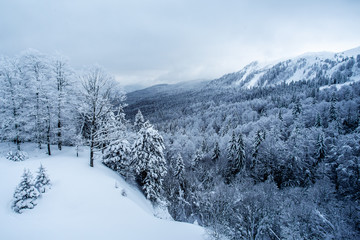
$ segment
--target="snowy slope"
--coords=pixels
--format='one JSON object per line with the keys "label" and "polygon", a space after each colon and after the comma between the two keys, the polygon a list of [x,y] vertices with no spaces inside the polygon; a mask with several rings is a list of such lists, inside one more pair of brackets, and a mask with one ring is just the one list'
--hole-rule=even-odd
{"label": "snowy slope", "polygon": [[[22,162],[12,162],[4,158],[9,149],[9,144],[2,143],[0,147],[0,239],[87,239],[158,240],[165,240],[204,239],[205,235],[203,228],[194,225],[161,219],[154,217],[155,211],[151,205],[138,190],[124,182],[120,176],[108,169],[99,162],[95,162],[95,168],[88,167],[88,154],[86,150],[80,153],[80,157],[76,158],[74,148],[66,148],[61,152],[54,150],[53,156],[47,156],[44,150],[33,150],[36,146],[32,144],[25,145],[25,149],[29,154],[30,158]],[[51,190],[46,193],[39,199],[38,204],[34,209],[26,210],[21,214],[14,213],[11,208],[11,202],[14,191],[20,181],[24,168],[29,168],[35,177],[40,162],[45,167],[53,185]],[[124,189],[127,196],[121,195]]]}
{"label": "snowy slope", "polygon": [[269,63],[252,62],[239,71],[234,73],[227,74],[218,79],[211,81],[208,87],[217,88],[227,88],[240,87],[246,89],[261,86],[261,87],[270,86],[283,83],[289,83],[304,80],[311,81],[315,79],[324,78],[328,79],[331,81],[336,78],[348,78],[349,81],[360,81],[360,64],[359,60],[360,56],[360,47],[343,52],[337,53],[326,52],[312,53],[307,53],[291,59]]}

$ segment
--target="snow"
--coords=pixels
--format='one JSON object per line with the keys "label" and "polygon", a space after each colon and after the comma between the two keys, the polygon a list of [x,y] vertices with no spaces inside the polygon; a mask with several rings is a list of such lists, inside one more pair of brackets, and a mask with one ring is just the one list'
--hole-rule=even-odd
{"label": "snow", "polygon": [[[35,144],[27,144],[23,147],[29,154],[29,159],[21,162],[8,161],[5,157],[12,144],[0,143],[0,239],[97,239],[162,240],[205,239],[205,229],[195,225],[157,218],[153,215],[158,215],[169,218],[167,212],[160,209],[154,209],[150,203],[137,188],[126,183],[119,175],[102,165],[99,160],[95,161],[94,168],[89,167],[87,150],[80,152],[80,157],[76,157],[75,148],[65,147],[61,152],[54,149],[52,156],[47,156],[44,150],[35,149]],[[17,214],[11,209],[11,205],[15,188],[19,183],[25,167],[35,175],[41,163],[44,166],[52,183],[52,188],[42,195],[34,209],[27,209],[21,214]],[[121,193],[126,192],[126,197]]]}

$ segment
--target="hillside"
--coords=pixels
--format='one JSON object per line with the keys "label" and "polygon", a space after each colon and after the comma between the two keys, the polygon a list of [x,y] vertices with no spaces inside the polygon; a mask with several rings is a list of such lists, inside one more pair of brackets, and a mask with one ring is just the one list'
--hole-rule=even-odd
{"label": "hillside", "polygon": [[240,94],[244,94],[242,90],[252,89],[258,87],[268,88],[283,84],[288,84],[303,81],[315,82],[318,86],[328,86],[345,83],[349,84],[360,80],[360,47],[346,51],[337,53],[324,52],[318,53],[307,53],[291,59],[270,63],[252,62],[239,71],[227,74],[217,79],[211,81],[197,82],[194,84],[189,83],[184,87],[180,88],[185,84],[159,85],[129,93],[127,95],[127,102],[129,105],[125,110],[129,117],[133,117],[138,109],[141,109],[151,120],[158,121],[158,118],[163,119],[167,119],[167,115],[163,113],[168,109],[184,111],[191,104],[212,100],[216,102],[221,101],[232,101],[237,98]]}
{"label": "hillside", "polygon": [[[135,188],[129,185],[117,174],[96,161],[94,169],[88,166],[88,152],[85,148],[77,159],[75,155],[75,148],[66,147],[62,152],[54,151],[52,156],[47,156],[44,150],[37,150],[34,144],[23,145],[25,149],[29,154],[30,158],[22,162],[11,162],[4,157],[9,149],[9,144],[1,143],[0,148],[0,221],[1,228],[0,239],[126,239],[130,240],[161,239],[167,240],[172,239],[203,239],[204,229],[194,225],[156,218],[154,215],[167,216],[163,212],[155,210],[149,201]],[[38,204],[34,209],[26,210],[21,214],[14,213],[11,208],[12,197],[15,189],[19,182],[25,168],[29,168],[34,176],[41,163],[45,167],[52,182],[52,188],[39,199]],[[121,193],[125,190],[126,196]]]}

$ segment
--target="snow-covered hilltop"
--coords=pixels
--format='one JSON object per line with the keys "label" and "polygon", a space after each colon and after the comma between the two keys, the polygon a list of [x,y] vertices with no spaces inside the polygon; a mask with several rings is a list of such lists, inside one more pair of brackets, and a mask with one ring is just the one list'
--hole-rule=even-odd
{"label": "snow-covered hilltop", "polygon": [[[151,203],[136,188],[129,185],[117,174],[99,162],[96,162],[94,169],[88,166],[88,151],[82,151],[77,159],[74,148],[66,147],[61,151],[54,150],[53,156],[46,155],[45,150],[38,150],[34,144],[27,144],[23,147],[29,154],[30,158],[21,162],[8,161],[4,156],[10,147],[4,142],[0,147],[0,222],[1,227],[0,239],[112,239],[139,240],[150,239],[163,240],[203,239],[204,231],[201,227],[169,220],[159,219],[153,215],[159,215],[163,217],[166,212],[160,212],[153,208]],[[29,169],[34,174],[41,164],[45,167],[52,182],[52,188],[40,198],[34,209],[27,209],[21,214],[16,213],[10,208],[15,188],[19,182],[24,169]]]}
{"label": "snow-covered hilltop", "polygon": [[239,71],[225,75],[220,78],[213,81],[208,85],[212,87],[238,87],[245,88],[272,86],[276,84],[296,82],[302,80],[310,81],[318,78],[326,79],[330,84],[343,82],[347,80],[352,81],[358,81],[360,78],[360,65],[358,61],[360,58],[360,47],[338,53],[323,52],[319,53],[307,53],[297,57],[283,61],[275,62],[269,64],[265,64],[257,62],[252,62]]}

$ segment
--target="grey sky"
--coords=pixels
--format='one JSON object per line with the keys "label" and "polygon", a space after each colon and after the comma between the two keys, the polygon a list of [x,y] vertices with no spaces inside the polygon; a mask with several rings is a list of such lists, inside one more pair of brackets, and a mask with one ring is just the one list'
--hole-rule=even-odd
{"label": "grey sky", "polygon": [[0,54],[15,55],[28,48],[34,48],[51,55],[57,51],[70,58],[72,64],[78,67],[98,63],[115,75],[124,85],[141,83],[147,85],[165,82],[175,82],[196,79],[213,79],[226,73],[236,71],[246,64],[254,60],[270,60],[292,56],[312,51],[340,51],[360,46],[360,0],[330,0],[326,1],[306,0],[177,0],[129,0],[125,1],[107,0],[61,0],[57,1],[45,0],[1,0],[0,5]]}

